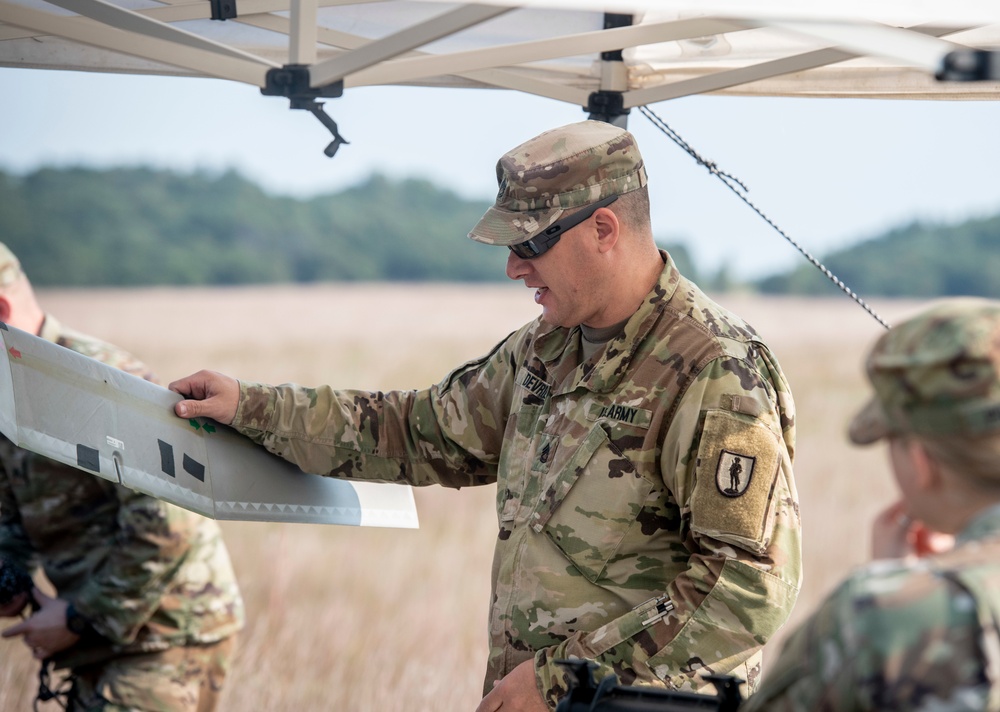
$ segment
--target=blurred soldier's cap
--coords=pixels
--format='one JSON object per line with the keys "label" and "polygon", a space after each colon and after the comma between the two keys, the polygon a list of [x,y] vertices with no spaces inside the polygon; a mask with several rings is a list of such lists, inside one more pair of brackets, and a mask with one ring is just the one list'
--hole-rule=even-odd
{"label": "blurred soldier's cap", "polygon": [[497,163],[496,170],[499,189],[494,206],[490,207],[469,234],[473,240],[494,245],[507,246],[524,242],[556,222],[566,211],[592,204],[612,195],[620,195],[646,186],[647,178],[643,161],[634,137],[628,131],[601,121],[583,121],[547,131],[504,154]]}
{"label": "blurred soldier's cap", "polygon": [[1000,430],[1000,301],[960,298],[944,301],[887,331],[875,344],[866,361],[867,374],[875,392],[873,399],[854,417],[849,428],[849,438],[856,444],[868,444],[891,435],[978,435]]}
{"label": "blurred soldier's cap", "polygon": [[0,243],[0,287],[5,287],[15,282],[22,273],[21,267],[17,258],[4,243]]}

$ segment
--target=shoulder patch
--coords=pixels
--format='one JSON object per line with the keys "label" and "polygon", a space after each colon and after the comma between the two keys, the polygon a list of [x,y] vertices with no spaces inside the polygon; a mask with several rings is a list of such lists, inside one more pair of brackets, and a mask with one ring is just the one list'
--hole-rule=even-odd
{"label": "shoulder patch", "polygon": [[740,497],[747,491],[752,479],[756,458],[745,454],[732,452],[723,449],[720,454],[716,474],[716,484],[720,493],[727,497]]}
{"label": "shoulder patch", "polygon": [[691,526],[693,530],[711,537],[757,551],[763,551],[769,545],[775,509],[771,502],[775,481],[780,467],[782,447],[779,436],[764,422],[730,410],[709,410],[706,415],[695,466],[695,481],[691,501]]}

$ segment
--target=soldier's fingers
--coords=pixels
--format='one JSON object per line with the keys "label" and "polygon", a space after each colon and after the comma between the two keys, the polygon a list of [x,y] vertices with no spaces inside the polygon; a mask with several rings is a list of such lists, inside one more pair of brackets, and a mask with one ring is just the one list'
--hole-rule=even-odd
{"label": "soldier's fingers", "polygon": [[502,699],[495,695],[492,692],[482,700],[476,710],[476,712],[495,712],[500,709],[503,705]]}
{"label": "soldier's fingers", "polygon": [[876,521],[880,521],[888,523],[895,522],[905,516],[905,510],[906,502],[900,499],[894,502],[883,509],[876,515]]}
{"label": "soldier's fingers", "polygon": [[174,408],[175,414],[182,418],[207,417],[227,425],[231,423],[236,413],[236,400],[230,403],[230,399],[218,395],[214,395],[204,400],[184,400],[177,403]]}
{"label": "soldier's fingers", "polygon": [[904,503],[900,501],[893,504],[886,508],[876,516],[872,523],[871,530],[871,553],[873,559],[901,558],[912,553],[909,536],[912,520],[905,514]]}
{"label": "soldier's fingers", "polygon": [[914,528],[913,535],[913,544],[914,552],[921,557],[943,553],[949,551],[954,548],[955,539],[954,536],[932,530],[920,523],[917,523]]}
{"label": "soldier's fingers", "polygon": [[187,398],[174,405],[174,413],[182,418],[201,417],[209,417],[225,424],[230,423],[235,415],[240,393],[239,381],[231,377],[211,371],[201,371],[193,375],[170,384],[171,389]]}
{"label": "soldier's fingers", "polygon": [[202,415],[202,405],[203,401],[187,400],[183,400],[174,405],[174,410],[176,415],[182,418],[198,417]]}
{"label": "soldier's fingers", "polygon": [[28,629],[29,621],[23,621],[4,630],[0,634],[4,638],[9,638],[24,634]]}
{"label": "soldier's fingers", "polygon": [[168,385],[168,389],[184,396],[195,398],[205,398],[205,384],[208,379],[210,372],[203,370],[172,382]]}

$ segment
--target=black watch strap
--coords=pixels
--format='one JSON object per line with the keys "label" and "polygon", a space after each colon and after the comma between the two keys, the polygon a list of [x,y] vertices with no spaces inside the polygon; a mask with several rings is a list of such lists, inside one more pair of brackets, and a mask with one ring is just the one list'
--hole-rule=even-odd
{"label": "black watch strap", "polygon": [[92,629],[88,621],[77,611],[72,603],[67,606],[66,613],[66,626],[69,631],[79,636],[83,636],[88,633]]}

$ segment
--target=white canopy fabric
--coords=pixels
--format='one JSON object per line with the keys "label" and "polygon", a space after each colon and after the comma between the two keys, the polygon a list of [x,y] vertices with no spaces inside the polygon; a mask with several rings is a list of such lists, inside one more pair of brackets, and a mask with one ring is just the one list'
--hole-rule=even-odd
{"label": "white canopy fabric", "polygon": [[[713,93],[748,95],[990,100],[1000,98],[1000,81],[940,81],[934,77],[954,50],[1000,48],[1000,3],[995,0],[749,0],[725,2],[682,0],[495,0],[489,5],[387,0],[0,0],[0,66],[215,77],[266,87],[268,70],[303,64],[307,84],[319,97],[360,86],[393,84],[513,89],[587,107],[593,92],[604,91],[619,97],[624,109],[694,94]],[[963,57],[997,69],[996,52]]]}

